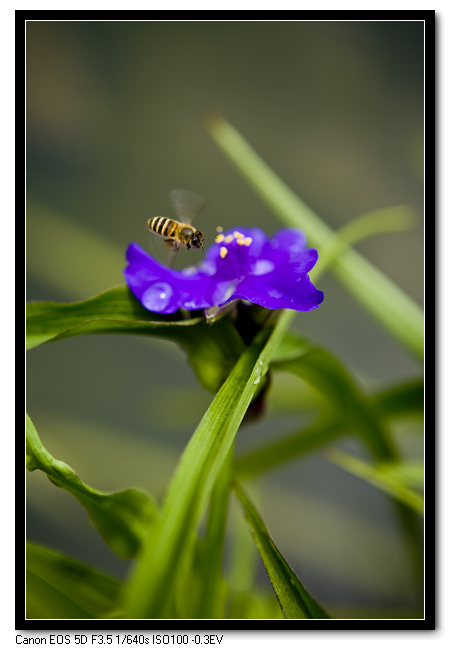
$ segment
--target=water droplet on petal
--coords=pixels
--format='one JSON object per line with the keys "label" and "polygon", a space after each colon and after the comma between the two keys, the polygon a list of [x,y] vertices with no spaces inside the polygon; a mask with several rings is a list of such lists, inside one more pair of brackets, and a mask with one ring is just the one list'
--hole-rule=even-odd
{"label": "water droplet on petal", "polygon": [[170,302],[173,295],[173,288],[168,284],[161,281],[150,286],[144,293],[141,300],[143,306],[152,311],[160,313],[167,307]]}

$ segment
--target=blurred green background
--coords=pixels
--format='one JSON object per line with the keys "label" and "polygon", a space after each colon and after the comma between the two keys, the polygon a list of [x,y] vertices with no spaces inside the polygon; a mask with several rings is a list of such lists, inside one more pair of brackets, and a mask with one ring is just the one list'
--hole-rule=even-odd
{"label": "blurred green background", "polygon": [[[423,305],[423,24],[419,22],[285,22],[101,22],[27,22],[27,300],[79,301],[121,283],[126,246],[134,240],[149,251],[148,217],[171,214],[168,195],[172,188],[186,188],[206,196],[208,204],[195,223],[208,236],[214,236],[216,226],[260,226],[270,234],[281,226],[224,159],[202,127],[201,117],[210,107],[219,110],[244,136],[271,167],[313,209],[335,229],[361,214],[392,205],[409,205],[418,214],[415,230],[381,235],[360,243],[356,248]],[[114,491],[137,485],[161,497],[176,461],[212,397],[200,388],[182,353],[172,343],[121,336],[85,336],[44,345],[27,356],[27,410],[51,455],[70,464],[84,481],[98,489]],[[261,511],[275,542],[311,593],[325,606],[412,614],[420,603],[389,503],[378,491],[313,454],[271,473],[263,485],[256,485]],[[421,367],[327,275],[318,283],[326,298],[318,310],[297,316],[295,328],[341,357],[363,387],[371,390],[419,376]],[[116,558],[93,529],[80,505],[37,472],[28,476],[27,536],[31,539],[120,576],[125,576],[129,564]],[[299,380],[282,374],[275,378],[266,419],[239,431],[237,449],[248,449],[310,420],[297,409],[311,397]],[[420,421],[398,425],[395,436],[408,457],[418,458],[423,453]],[[177,264],[201,260],[201,251],[181,251]],[[260,584],[269,584],[263,571]]]}

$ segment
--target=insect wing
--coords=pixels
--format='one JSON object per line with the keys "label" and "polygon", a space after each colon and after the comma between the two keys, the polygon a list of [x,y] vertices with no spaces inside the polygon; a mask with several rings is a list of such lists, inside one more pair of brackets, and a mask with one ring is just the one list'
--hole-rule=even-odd
{"label": "insect wing", "polygon": [[206,204],[206,199],[196,193],[186,190],[172,190],[170,193],[170,199],[174,212],[181,221],[191,224],[194,219]]}
{"label": "insect wing", "polygon": [[175,260],[176,257],[179,250],[180,246],[178,242],[172,242],[168,257],[168,267],[173,268]]}

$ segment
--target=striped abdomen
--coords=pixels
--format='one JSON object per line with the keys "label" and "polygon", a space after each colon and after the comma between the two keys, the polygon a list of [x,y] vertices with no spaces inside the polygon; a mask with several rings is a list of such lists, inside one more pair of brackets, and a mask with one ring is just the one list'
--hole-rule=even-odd
{"label": "striped abdomen", "polygon": [[164,217],[154,217],[148,221],[148,228],[153,232],[165,238],[166,243],[173,246],[177,249],[181,246],[188,248],[197,248],[202,247],[202,242],[204,238],[202,232],[197,230],[187,223],[181,223],[172,219]]}
{"label": "striped abdomen", "polygon": [[164,217],[154,217],[148,221],[148,228],[153,232],[164,237],[172,238],[176,237],[176,236],[181,224],[178,222],[172,219]]}

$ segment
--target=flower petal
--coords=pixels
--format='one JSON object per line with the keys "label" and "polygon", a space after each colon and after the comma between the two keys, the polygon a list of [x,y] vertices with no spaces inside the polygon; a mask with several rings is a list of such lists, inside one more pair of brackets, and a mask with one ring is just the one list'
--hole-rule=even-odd
{"label": "flower petal", "polygon": [[262,276],[248,276],[240,283],[231,299],[241,298],[270,309],[278,309],[285,308],[303,311],[308,311],[317,308],[324,299],[323,292],[315,288],[308,275],[297,273],[295,264],[291,263],[278,268],[272,273]]}
{"label": "flower petal", "polygon": [[138,300],[149,310],[159,313],[173,313],[181,307],[191,310],[210,306],[204,297],[204,284],[196,269],[192,274],[172,270],[161,265],[140,247],[135,242],[128,247],[127,254],[128,265],[124,271],[125,281]]}
{"label": "flower petal", "polygon": [[124,271],[125,280],[134,294],[147,309],[161,313],[173,313],[180,307],[190,310],[220,306],[232,300],[242,298],[271,309],[287,308],[305,311],[316,308],[323,301],[323,293],[315,289],[307,274],[314,266],[318,257],[317,250],[306,248],[305,234],[295,229],[281,229],[269,240],[264,232],[257,228],[241,228],[221,234],[220,242],[214,243],[208,250],[208,256],[198,268],[190,267],[180,272],[162,266],[135,243],[130,244],[127,253],[128,265]]}
{"label": "flower petal", "polygon": [[[214,244],[209,248],[207,253],[208,257],[200,266],[200,271],[216,277],[218,281],[233,280],[245,276],[250,270],[250,266],[261,254],[261,252],[268,239],[264,231],[258,228],[240,228],[239,231],[229,231],[224,234],[224,240]],[[234,232],[238,232],[242,237],[236,238]],[[225,248],[227,252],[223,254],[222,249]]]}
{"label": "flower petal", "polygon": [[295,228],[286,228],[278,230],[271,239],[270,244],[273,249],[277,250],[277,249],[285,251],[289,254],[290,258],[295,257],[303,250],[306,248],[306,238],[303,232]]}

